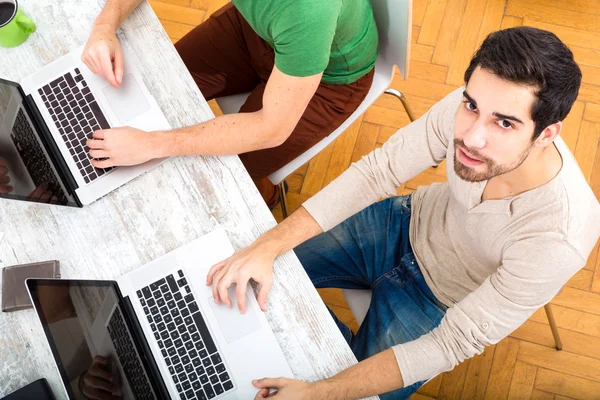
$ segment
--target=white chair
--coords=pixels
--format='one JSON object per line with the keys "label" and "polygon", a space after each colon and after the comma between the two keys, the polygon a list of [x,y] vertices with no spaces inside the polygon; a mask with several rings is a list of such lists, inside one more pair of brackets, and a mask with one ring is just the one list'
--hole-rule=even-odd
{"label": "white chair", "polygon": [[[404,80],[408,78],[409,61],[412,22],[412,0],[371,0],[373,11],[379,34],[379,54],[375,66],[375,70],[372,85],[365,99],[353,114],[333,132],[302,154],[269,176],[269,180],[277,186],[281,202],[283,218],[287,218],[288,212],[283,182],[290,174],[311,159],[332,142],[363,114],[382,93],[393,95],[401,101],[411,121],[415,120],[414,116],[402,94],[397,90],[389,88],[394,75],[394,65],[398,66]],[[230,114],[237,113],[248,97],[249,93],[245,93],[215,99],[224,114]]]}

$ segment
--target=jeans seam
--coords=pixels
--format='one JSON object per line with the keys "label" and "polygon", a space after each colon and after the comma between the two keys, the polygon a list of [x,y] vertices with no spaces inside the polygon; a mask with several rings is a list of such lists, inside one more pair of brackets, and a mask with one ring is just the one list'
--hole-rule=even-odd
{"label": "jeans seam", "polygon": [[313,281],[313,285],[324,283],[328,281],[335,280],[353,281],[354,282],[364,284],[368,286],[369,282],[364,281],[357,279],[353,277],[337,276],[330,276],[332,277],[327,277],[319,278]]}

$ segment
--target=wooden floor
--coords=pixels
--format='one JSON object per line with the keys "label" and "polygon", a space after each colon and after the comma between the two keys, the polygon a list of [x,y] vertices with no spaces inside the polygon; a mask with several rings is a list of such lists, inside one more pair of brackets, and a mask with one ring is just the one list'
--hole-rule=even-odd
{"label": "wooden floor", "polygon": [[[563,136],[595,191],[596,197],[600,199],[600,0],[414,0],[410,78],[404,82],[399,75],[392,86],[404,93],[418,117],[445,95],[462,84],[463,73],[473,53],[488,33],[505,27],[528,25],[552,31],[571,48],[583,72],[583,82],[579,97],[566,121]],[[438,377],[420,389],[413,399],[587,399],[600,399],[600,260],[597,243],[586,265],[552,302],[555,315],[564,344],[564,350],[559,352],[554,349],[552,336],[543,310],[538,311],[521,327],[508,338],[487,349],[482,355],[466,361],[450,372]],[[395,131],[409,122],[397,98],[380,98],[347,132],[310,162],[287,179],[291,190],[287,196],[293,210],[344,171],[353,162],[382,144]],[[225,0],[149,0],[169,35],[174,42],[224,4]],[[339,290],[320,291],[325,301],[343,320],[356,329],[356,324]],[[422,185],[445,180],[445,165],[427,171],[403,185],[398,193],[408,193]],[[274,215],[281,221],[281,212],[276,208]],[[216,114],[221,113],[215,104],[210,104]]]}

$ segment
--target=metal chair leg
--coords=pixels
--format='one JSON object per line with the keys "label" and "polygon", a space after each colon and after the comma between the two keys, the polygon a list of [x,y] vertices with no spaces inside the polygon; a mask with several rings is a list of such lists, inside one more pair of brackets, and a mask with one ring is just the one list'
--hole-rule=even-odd
{"label": "metal chair leg", "polygon": [[405,98],[402,93],[397,90],[392,88],[389,88],[384,91],[385,94],[388,94],[394,96],[399,99],[402,103],[405,110],[411,122],[413,122],[415,119],[414,115]]}
{"label": "metal chair leg", "polygon": [[288,214],[288,210],[286,196],[284,184],[285,181],[281,181],[277,186],[283,217],[284,219],[287,218]]}
{"label": "metal chair leg", "polygon": [[549,303],[544,306],[544,308],[547,316],[552,332],[555,342],[556,349],[558,350],[562,350],[563,346],[561,341],[556,323],[554,317],[550,304]]}

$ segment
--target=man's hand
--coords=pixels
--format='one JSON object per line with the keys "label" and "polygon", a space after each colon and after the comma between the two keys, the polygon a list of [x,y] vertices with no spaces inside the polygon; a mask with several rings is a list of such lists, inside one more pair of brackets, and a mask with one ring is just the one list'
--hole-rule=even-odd
{"label": "man's hand", "polygon": [[123,127],[104,130],[98,130],[93,133],[93,138],[87,140],[87,145],[90,149],[89,153],[92,158],[92,164],[97,168],[106,168],[114,166],[122,166],[137,165],[158,157],[157,149],[154,142],[155,134],[129,127]]}
{"label": "man's hand", "polygon": [[100,76],[105,77],[112,86],[117,87],[121,84],[124,71],[124,66],[123,55],[121,47],[114,29],[108,25],[99,24],[94,26],[82,55],[82,60],[92,72]]}
{"label": "man's hand", "polygon": [[271,287],[273,278],[273,262],[278,254],[274,252],[262,247],[260,242],[258,241],[248,247],[237,251],[234,255],[223,261],[214,265],[209,271],[206,282],[207,286],[212,286],[213,295],[215,302],[219,303],[221,301],[231,307],[231,301],[228,296],[228,289],[232,284],[236,284],[236,295],[239,309],[241,313],[244,313],[246,308],[245,300],[246,298],[245,294],[248,283],[251,278],[261,285],[258,296],[258,304],[263,311],[266,311],[266,306],[267,294]]}
{"label": "man's hand", "polygon": [[[317,400],[324,397],[318,397],[323,394],[318,392],[315,384],[287,378],[264,378],[259,380],[255,380],[251,383],[256,387],[261,389],[256,395],[255,400],[259,400],[267,398],[271,398],[285,400],[306,400],[304,399]],[[278,391],[269,395],[269,389],[275,389]]]}
{"label": "man's hand", "polygon": [[10,182],[10,178],[8,175],[9,170],[8,168],[8,164],[7,160],[0,156],[0,194],[7,194],[13,191],[14,188],[10,185],[7,184]]}
{"label": "man's hand", "polygon": [[114,375],[109,370],[110,366],[110,362],[107,358],[100,356],[96,356],[88,370],[80,376],[79,383],[79,387],[83,395],[88,399],[100,400],[109,399],[121,399],[121,397],[112,395],[112,392],[116,390],[117,386]]}

